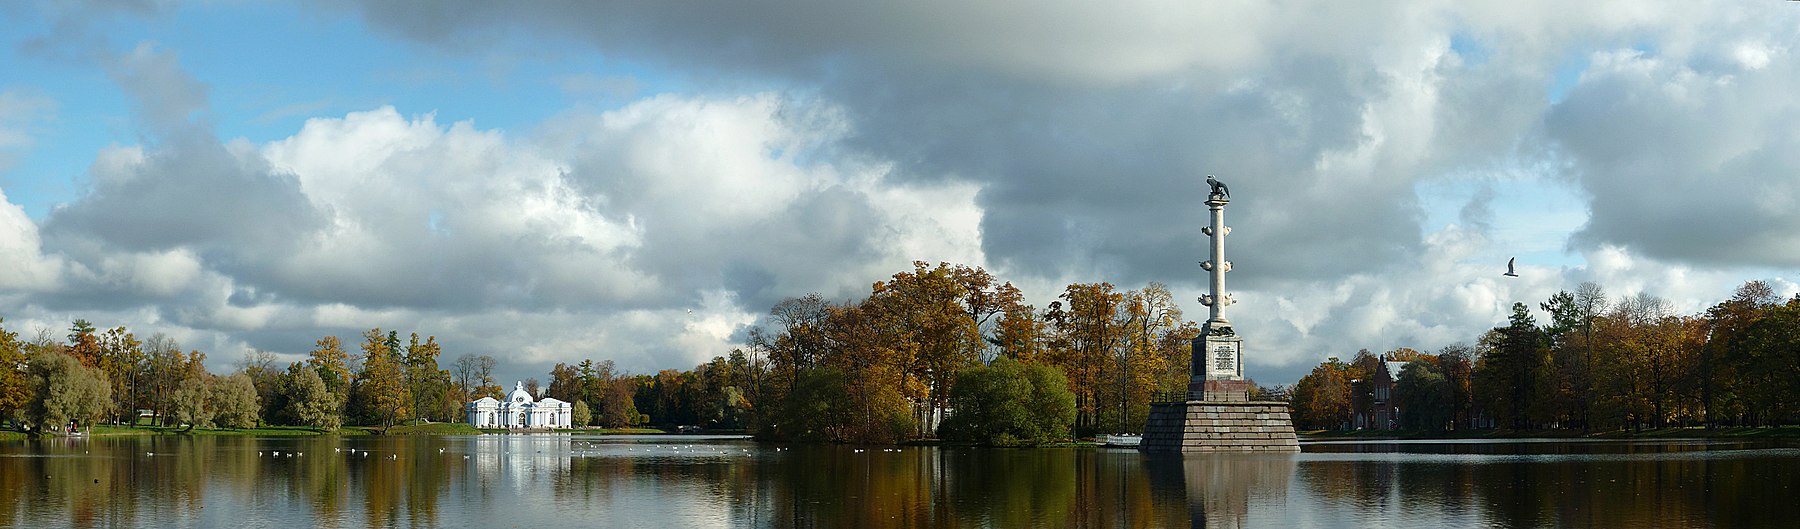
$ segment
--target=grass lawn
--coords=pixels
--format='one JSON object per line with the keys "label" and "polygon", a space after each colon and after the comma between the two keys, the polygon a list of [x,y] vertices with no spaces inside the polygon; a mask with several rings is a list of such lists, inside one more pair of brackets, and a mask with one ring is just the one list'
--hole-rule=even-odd
{"label": "grass lawn", "polygon": [[323,434],[320,430],[305,427],[285,426],[266,426],[258,428],[235,429],[229,428],[196,428],[186,431],[184,427],[146,426],[131,427],[99,425],[92,428],[91,434],[97,436],[155,435],[164,434],[203,435],[239,435],[262,436],[306,436]]}

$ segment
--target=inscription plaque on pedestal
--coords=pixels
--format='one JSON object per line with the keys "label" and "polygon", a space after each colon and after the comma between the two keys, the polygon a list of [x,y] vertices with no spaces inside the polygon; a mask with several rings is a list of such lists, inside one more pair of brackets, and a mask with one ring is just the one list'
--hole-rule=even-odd
{"label": "inscription plaque on pedestal", "polygon": [[1210,347],[1212,367],[1207,370],[1212,377],[1239,377],[1239,342],[1211,342]]}

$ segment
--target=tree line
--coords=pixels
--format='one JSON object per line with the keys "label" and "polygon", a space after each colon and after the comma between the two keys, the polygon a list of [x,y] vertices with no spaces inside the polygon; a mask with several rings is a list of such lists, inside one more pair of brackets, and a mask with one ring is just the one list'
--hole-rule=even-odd
{"label": "tree line", "polygon": [[[1125,291],[1105,282],[1071,284],[1044,309],[1023,303],[1023,292],[978,267],[915,262],[913,268],[873,283],[866,298],[834,303],[815,293],[786,299],[771,307],[766,325],[750,329],[748,343],[690,369],[635,375],[617,371],[610,359],[555,364],[544,388],[536,378],[524,381],[530,393],[571,402],[576,424],[610,427],[691,425],[721,429],[742,429],[765,438],[849,442],[891,442],[948,433],[983,442],[1029,443],[1141,428],[1154,395],[1185,395],[1189,341],[1199,333],[1160,283]],[[432,337],[371,328],[353,348],[331,335],[318,340],[306,360],[278,367],[271,352],[251,352],[230,375],[207,373],[204,352],[186,351],[161,333],[141,342],[124,326],[103,331],[77,319],[64,339],[42,329],[28,342],[0,327],[0,394],[0,410],[27,431],[59,428],[70,421],[195,427],[295,425],[331,430],[348,423],[384,428],[412,418],[461,422],[464,403],[483,396],[503,397],[493,377],[497,361],[488,355],[462,355],[446,369],[440,365],[441,345]]]}
{"label": "tree line", "polygon": [[65,431],[68,426],[101,423],[189,428],[248,428],[264,425],[293,425],[332,431],[347,423],[374,426],[384,430],[402,420],[421,419],[451,422],[461,419],[463,402],[482,396],[502,396],[492,375],[498,361],[487,355],[462,355],[446,371],[437,364],[442,349],[433,336],[422,340],[415,332],[403,343],[397,331],[368,330],[355,351],[347,351],[337,335],[320,338],[306,360],[278,368],[271,353],[258,350],[247,355],[234,372],[218,376],[205,369],[206,354],[197,350],[184,351],[177,341],[160,333],[142,341],[123,326],[99,332],[89,321],[73,321],[64,340],[41,328],[35,339],[23,341],[0,320],[0,416],[11,420],[16,429],[39,433]]}
{"label": "tree line", "polygon": [[[760,436],[793,439],[824,439],[849,442],[884,442],[936,435],[980,441],[1032,443],[1109,431],[1141,431],[1151,398],[1158,394],[1186,393],[1188,342],[1199,333],[1198,325],[1184,320],[1167,287],[1156,283],[1125,292],[1106,282],[1070,284],[1043,310],[1024,303],[1021,290],[978,267],[915,262],[913,268],[872,284],[867,298],[835,304],[815,294],[784,300],[770,310],[769,326],[751,330],[749,350],[761,370],[749,395],[759,405],[749,427]],[[991,419],[970,425],[973,409],[996,414]],[[1046,426],[1042,418],[1068,416],[1067,426]],[[1055,405],[1067,391],[1070,410]]]}
{"label": "tree line", "polygon": [[1394,385],[1394,399],[1403,408],[1398,426],[1408,429],[1435,430],[1481,428],[1610,430],[1694,426],[1720,427],[1792,424],[1800,419],[1800,295],[1782,301],[1767,283],[1752,280],[1737,288],[1730,297],[1697,314],[1678,314],[1669,301],[1646,293],[1612,300],[1597,283],[1583,283],[1574,291],[1559,292],[1537,306],[1550,317],[1540,324],[1525,303],[1515,303],[1507,323],[1486,332],[1472,346],[1456,343],[1431,355],[1403,348],[1379,357],[1363,349],[1346,363],[1333,356],[1316,367],[1291,390],[1296,420],[1303,428],[1342,429],[1371,422],[1371,383],[1382,360],[1405,363]]}

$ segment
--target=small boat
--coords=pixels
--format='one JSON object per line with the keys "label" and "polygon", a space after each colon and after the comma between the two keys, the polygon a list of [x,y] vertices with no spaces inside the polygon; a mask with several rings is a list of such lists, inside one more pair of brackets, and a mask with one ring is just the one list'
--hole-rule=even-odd
{"label": "small boat", "polygon": [[1108,447],[1119,447],[1134,448],[1140,445],[1142,439],[1141,435],[1135,434],[1104,434],[1099,437],[1098,441],[1100,445]]}

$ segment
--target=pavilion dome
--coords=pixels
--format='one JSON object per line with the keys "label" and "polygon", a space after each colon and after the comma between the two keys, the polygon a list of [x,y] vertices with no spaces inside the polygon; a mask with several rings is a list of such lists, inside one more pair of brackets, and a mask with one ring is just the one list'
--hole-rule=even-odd
{"label": "pavilion dome", "polygon": [[522,382],[518,382],[514,391],[509,394],[507,401],[515,404],[522,403],[533,403],[534,397],[523,388]]}

